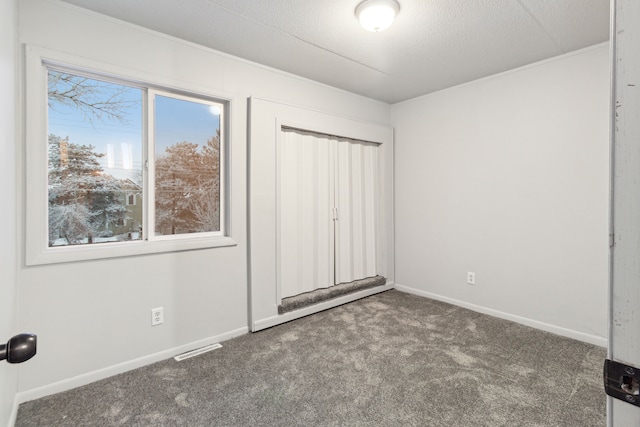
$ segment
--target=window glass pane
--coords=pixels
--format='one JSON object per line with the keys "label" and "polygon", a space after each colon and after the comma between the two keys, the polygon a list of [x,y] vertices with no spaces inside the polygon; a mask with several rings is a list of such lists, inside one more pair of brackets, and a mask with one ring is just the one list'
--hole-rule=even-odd
{"label": "window glass pane", "polygon": [[[143,218],[142,199],[142,90],[59,71],[48,70],[48,210],[49,247],[142,239],[142,222]],[[134,195],[132,203],[128,203],[129,195]]]}
{"label": "window glass pane", "polygon": [[155,235],[169,235],[220,231],[220,118],[222,105],[203,101],[187,100],[157,95],[155,101]]}

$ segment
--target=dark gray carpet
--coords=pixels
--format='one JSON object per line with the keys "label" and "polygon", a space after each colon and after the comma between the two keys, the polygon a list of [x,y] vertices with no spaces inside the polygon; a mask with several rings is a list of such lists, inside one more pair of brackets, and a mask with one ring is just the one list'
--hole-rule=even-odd
{"label": "dark gray carpet", "polygon": [[249,334],[223,343],[223,348],[180,362],[168,360],[66,392],[20,405],[16,426],[446,426],[605,426],[605,397],[601,382],[601,366],[606,354],[604,349],[442,303],[392,290],[254,334]]}

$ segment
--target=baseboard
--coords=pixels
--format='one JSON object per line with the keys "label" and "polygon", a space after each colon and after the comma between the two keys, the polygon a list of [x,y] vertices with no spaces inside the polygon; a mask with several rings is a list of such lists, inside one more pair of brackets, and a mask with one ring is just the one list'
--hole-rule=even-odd
{"label": "baseboard", "polygon": [[608,343],[607,339],[602,337],[597,336],[542,322],[512,314],[496,310],[436,294],[397,284],[396,283],[395,288],[400,291],[444,302],[484,314],[511,321],[548,332],[558,335],[574,339],[601,347],[607,347]]}
{"label": "baseboard", "polygon": [[16,395],[13,400],[13,406],[12,410],[10,414],[10,417],[8,421],[8,427],[14,427],[17,419],[18,408],[19,406],[18,396]]}
{"label": "baseboard", "polygon": [[224,341],[248,333],[248,327],[245,326],[220,335],[207,338],[128,361],[57,382],[26,391],[19,392],[16,396],[16,414],[18,405],[25,402],[78,387],[125,372],[173,357],[179,354],[208,345]]}
{"label": "baseboard", "polygon": [[335,307],[347,303],[382,292],[389,290],[394,288],[394,282],[388,280],[385,285],[367,289],[339,297],[310,306],[297,310],[292,311],[253,322],[252,332],[255,332],[293,320]]}

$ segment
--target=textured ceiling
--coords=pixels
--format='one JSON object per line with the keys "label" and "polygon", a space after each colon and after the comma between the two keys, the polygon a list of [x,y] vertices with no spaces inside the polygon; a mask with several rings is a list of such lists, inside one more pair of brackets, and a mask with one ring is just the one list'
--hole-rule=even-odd
{"label": "textured ceiling", "polygon": [[221,51],[388,103],[394,103],[606,41],[609,37],[609,0],[399,0],[401,10],[391,28],[381,33],[371,33],[362,29],[354,15],[358,0],[64,0],[69,3]]}

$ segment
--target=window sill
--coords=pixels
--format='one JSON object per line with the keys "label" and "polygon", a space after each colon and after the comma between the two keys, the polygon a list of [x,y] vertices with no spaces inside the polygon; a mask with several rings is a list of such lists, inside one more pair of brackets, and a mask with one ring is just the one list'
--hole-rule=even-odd
{"label": "window sill", "polygon": [[27,254],[26,265],[30,266],[61,263],[124,257],[174,252],[236,246],[237,242],[230,237],[222,236],[218,237],[199,237],[169,240],[120,242],[116,243],[104,243],[89,245],[79,245],[50,248],[44,248],[43,250]]}

